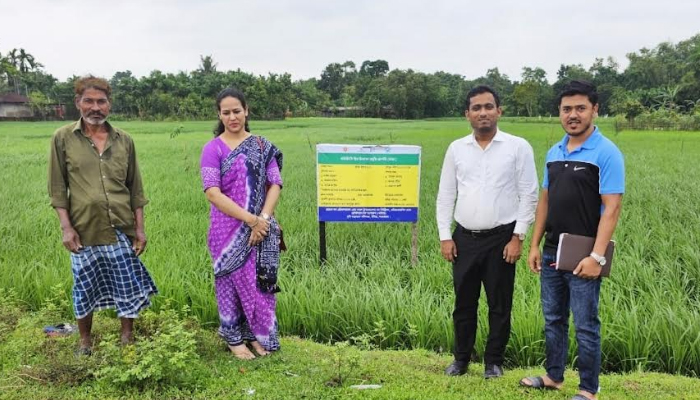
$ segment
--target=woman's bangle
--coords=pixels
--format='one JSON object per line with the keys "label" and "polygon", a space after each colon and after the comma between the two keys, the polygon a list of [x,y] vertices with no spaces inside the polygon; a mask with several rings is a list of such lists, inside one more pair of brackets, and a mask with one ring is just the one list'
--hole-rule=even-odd
{"label": "woman's bangle", "polygon": [[255,227],[259,222],[259,217],[256,216],[255,219],[255,223],[251,225],[249,224],[248,226],[251,228]]}

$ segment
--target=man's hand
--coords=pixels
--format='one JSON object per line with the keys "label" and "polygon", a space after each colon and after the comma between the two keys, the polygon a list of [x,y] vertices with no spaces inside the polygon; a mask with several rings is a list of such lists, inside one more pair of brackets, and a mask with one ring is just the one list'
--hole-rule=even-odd
{"label": "man's hand", "polygon": [[450,240],[444,240],[440,242],[442,257],[443,255],[444,259],[452,263],[457,256],[457,251],[456,246],[453,240],[449,239]]}
{"label": "man's hand", "polygon": [[69,251],[73,253],[78,254],[83,247],[81,243],[80,238],[77,232],[74,228],[71,227],[63,229],[63,236],[62,241],[65,248]]}
{"label": "man's hand", "polygon": [[137,257],[145,251],[147,242],[147,238],[145,233],[143,229],[137,229],[136,232],[134,241],[132,247]]}
{"label": "man's hand", "polygon": [[597,279],[600,275],[602,271],[602,267],[598,263],[596,260],[589,256],[579,262],[579,263],[573,272],[573,274],[581,278],[586,279]]}
{"label": "man's hand", "polygon": [[540,250],[538,246],[532,246],[530,249],[527,261],[529,269],[534,273],[539,274],[541,270],[541,254]]}
{"label": "man's hand", "polygon": [[522,247],[522,243],[517,236],[513,236],[511,240],[505,247],[503,251],[503,258],[506,262],[511,264],[515,264],[521,255]]}

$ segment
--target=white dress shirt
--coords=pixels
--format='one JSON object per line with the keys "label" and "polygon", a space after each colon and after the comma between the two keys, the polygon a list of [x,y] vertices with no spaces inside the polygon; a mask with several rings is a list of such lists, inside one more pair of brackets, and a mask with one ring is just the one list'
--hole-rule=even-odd
{"label": "white dress shirt", "polygon": [[470,230],[487,230],[516,221],[514,234],[525,234],[533,221],[537,203],[538,181],[532,146],[524,139],[498,130],[491,142],[484,150],[477,142],[473,133],[451,143],[446,152],[442,169],[436,204],[436,215],[440,241],[452,239],[451,224],[453,219],[463,227]]}

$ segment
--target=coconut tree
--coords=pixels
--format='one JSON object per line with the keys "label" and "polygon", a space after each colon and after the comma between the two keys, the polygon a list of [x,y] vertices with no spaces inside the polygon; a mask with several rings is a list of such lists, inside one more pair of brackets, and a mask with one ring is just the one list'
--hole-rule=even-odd
{"label": "coconut tree", "polygon": [[19,93],[20,84],[22,80],[22,76],[32,71],[35,71],[44,66],[42,64],[36,61],[35,57],[22,48],[19,49],[15,48],[10,50],[5,57],[0,57],[0,75],[4,74],[8,85],[14,87],[15,92]]}
{"label": "coconut tree", "polygon": [[[43,65],[35,60],[35,57],[29,53],[28,53],[22,48],[20,48],[17,60],[16,68],[22,73],[26,73],[33,70],[43,67]],[[15,51],[16,49],[12,50]]]}
{"label": "coconut tree", "polygon": [[12,88],[17,89],[16,78],[18,72],[15,65],[16,56],[16,52],[9,51],[6,56],[0,55],[0,86],[2,86],[0,91],[3,92],[10,90]]}

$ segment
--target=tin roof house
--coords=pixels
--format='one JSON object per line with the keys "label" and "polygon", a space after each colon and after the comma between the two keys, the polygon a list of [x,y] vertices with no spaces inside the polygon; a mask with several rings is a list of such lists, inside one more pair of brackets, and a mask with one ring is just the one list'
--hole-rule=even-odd
{"label": "tin roof house", "polygon": [[26,97],[15,93],[8,93],[4,94],[0,94],[0,120],[11,120],[32,118],[34,114],[30,104],[30,100]]}

